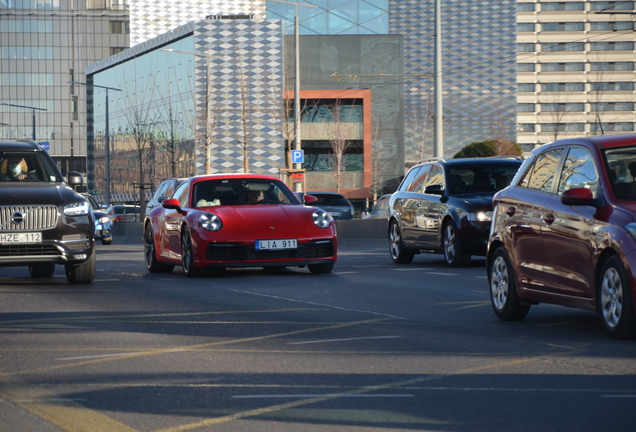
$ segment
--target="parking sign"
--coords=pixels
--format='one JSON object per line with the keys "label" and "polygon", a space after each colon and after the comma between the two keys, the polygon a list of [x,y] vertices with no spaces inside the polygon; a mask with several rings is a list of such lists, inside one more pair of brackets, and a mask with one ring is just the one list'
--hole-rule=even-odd
{"label": "parking sign", "polygon": [[291,150],[291,157],[292,163],[304,163],[304,151],[302,150]]}

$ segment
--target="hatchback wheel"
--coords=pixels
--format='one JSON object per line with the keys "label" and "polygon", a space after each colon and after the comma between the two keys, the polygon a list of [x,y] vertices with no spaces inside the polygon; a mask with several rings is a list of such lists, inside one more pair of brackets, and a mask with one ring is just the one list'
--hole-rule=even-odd
{"label": "hatchback wheel", "polygon": [[169,273],[174,269],[174,265],[167,265],[159,263],[156,257],[156,250],[154,238],[154,233],[150,223],[147,223],[144,232],[144,253],[146,266],[149,272],[154,273]]}
{"label": "hatchback wheel", "polygon": [[203,273],[202,269],[195,267],[194,262],[193,250],[192,241],[189,228],[187,226],[182,230],[181,241],[181,245],[182,265],[184,272],[187,277],[198,277]]}
{"label": "hatchback wheel", "polygon": [[494,253],[491,267],[488,273],[489,278],[491,302],[495,313],[501,320],[508,321],[522,320],[529,313],[530,305],[522,305],[516,291],[516,285],[509,257],[504,248],[500,246]]}
{"label": "hatchback wheel", "polygon": [[392,220],[389,230],[389,242],[390,252],[392,260],[396,263],[411,263],[414,257],[414,253],[405,249],[402,241],[401,232],[398,223]]}
{"label": "hatchback wheel", "polygon": [[598,300],[598,307],[603,325],[606,330],[612,338],[619,339],[628,339],[636,337],[636,322],[633,309],[629,281],[625,270],[620,260],[617,256],[612,256],[605,262],[600,276],[597,296]]}
{"label": "hatchback wheel", "polygon": [[464,267],[469,265],[471,256],[463,251],[463,248],[460,242],[457,226],[451,221],[449,221],[444,224],[442,235],[442,243],[445,260],[450,267]]}

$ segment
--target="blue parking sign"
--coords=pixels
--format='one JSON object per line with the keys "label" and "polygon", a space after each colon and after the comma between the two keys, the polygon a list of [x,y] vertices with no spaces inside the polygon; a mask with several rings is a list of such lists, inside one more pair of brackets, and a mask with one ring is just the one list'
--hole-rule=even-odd
{"label": "blue parking sign", "polygon": [[304,151],[302,150],[291,150],[291,157],[292,163],[304,163]]}

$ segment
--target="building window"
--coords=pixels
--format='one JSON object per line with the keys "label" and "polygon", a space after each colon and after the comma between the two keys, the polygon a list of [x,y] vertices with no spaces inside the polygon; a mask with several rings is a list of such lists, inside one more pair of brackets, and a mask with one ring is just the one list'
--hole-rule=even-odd
{"label": "building window", "polygon": [[535,4],[531,3],[517,3],[517,12],[530,12],[535,11]]}
{"label": "building window", "polygon": [[541,50],[545,52],[568,51],[584,51],[585,43],[581,42],[568,42],[564,43],[541,43]]}
{"label": "building window", "polygon": [[76,121],[79,120],[79,96],[73,94],[71,104],[72,120]]}
{"label": "building window", "polygon": [[110,47],[110,54],[111,56],[123,51],[127,48],[123,47]]}
{"label": "building window", "polygon": [[591,104],[591,110],[596,112],[611,111],[634,111],[634,102],[595,102]]}
{"label": "building window", "polygon": [[536,68],[535,64],[533,63],[519,63],[518,62],[517,67],[518,72],[534,72]]}
{"label": "building window", "polygon": [[584,112],[584,103],[541,103],[541,112]]}
{"label": "building window", "polygon": [[541,3],[541,11],[584,11],[584,2],[551,2],[549,3]]}
{"label": "building window", "polygon": [[128,21],[110,21],[110,33],[113,34],[129,34],[129,25]]}
{"label": "building window", "polygon": [[535,24],[533,23],[518,23],[517,26],[517,31],[520,32],[534,32],[535,30]]}
{"label": "building window", "polygon": [[32,86],[36,87],[43,86],[54,86],[54,74],[18,73],[20,74],[8,73],[0,73],[0,85],[5,86],[25,86],[27,87]]}
{"label": "building window", "polygon": [[0,19],[0,28],[2,32],[9,33],[53,33],[53,20],[37,20],[27,19],[23,20],[7,19]]}
{"label": "building window", "polygon": [[591,42],[590,47],[591,51],[615,51],[634,50],[634,42],[621,41],[623,42]]}
{"label": "building window", "polygon": [[581,132],[585,131],[585,123],[541,123],[541,132]]}
{"label": "building window", "polygon": [[601,124],[603,132],[629,132],[634,131],[634,122],[625,122],[607,123],[601,122],[600,126],[596,121],[592,126],[592,130],[595,132],[601,132]]}
{"label": "building window", "polygon": [[634,91],[634,82],[592,82],[591,85],[591,91]]}
{"label": "building window", "polygon": [[590,23],[591,26],[590,31],[621,31],[628,30],[633,31],[634,27],[633,22],[629,21],[620,21],[616,22],[594,22]]}
{"label": "building window", "polygon": [[542,23],[542,31],[585,31],[585,26],[583,22],[566,22],[564,23]]}
{"label": "building window", "polygon": [[634,1],[590,1],[591,10],[606,10],[606,9],[619,11],[620,10],[634,10]]}
{"label": "building window", "polygon": [[517,52],[534,52],[536,51],[534,43],[518,43],[517,46]]}
{"label": "building window", "polygon": [[519,124],[518,125],[518,132],[535,132],[536,128],[536,125],[532,123],[521,123]]}
{"label": "building window", "polygon": [[634,62],[595,62],[591,64],[591,71],[634,71]]}
{"label": "building window", "polygon": [[26,0],[8,1],[0,1],[0,9],[28,10],[58,10],[60,9],[59,5],[60,1],[58,0]]}
{"label": "building window", "polygon": [[545,63],[541,64],[541,71],[544,72],[567,71],[585,71],[584,62],[570,62],[568,63]]}
{"label": "building window", "polygon": [[53,47],[36,47],[14,46],[2,46],[0,49],[0,59],[23,60],[40,60],[53,59]]}
{"label": "building window", "polygon": [[535,104],[533,103],[518,103],[517,106],[517,112],[535,112]]}
{"label": "building window", "polygon": [[585,90],[584,83],[542,83],[542,91],[547,92],[563,92],[561,91],[570,92],[576,92],[580,91],[581,92]]}
{"label": "building window", "polygon": [[535,84],[533,83],[518,83],[517,88],[518,86],[518,92],[534,92],[535,90]]}

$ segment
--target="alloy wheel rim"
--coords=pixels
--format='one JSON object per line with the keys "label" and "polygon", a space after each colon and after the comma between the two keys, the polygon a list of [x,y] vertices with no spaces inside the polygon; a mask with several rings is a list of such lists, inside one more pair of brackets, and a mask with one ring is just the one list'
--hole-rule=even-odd
{"label": "alloy wheel rim", "polygon": [[615,328],[619,323],[621,317],[623,301],[623,292],[621,279],[616,269],[610,268],[604,275],[601,288],[601,303],[604,320],[610,328]]}
{"label": "alloy wheel rim", "polygon": [[505,306],[508,295],[508,283],[507,266],[502,256],[498,256],[494,262],[491,273],[491,294],[494,305],[498,310],[502,310]]}
{"label": "alloy wheel rim", "polygon": [[152,233],[148,230],[146,231],[145,240],[146,240],[144,245],[145,247],[145,254],[146,262],[147,266],[150,266],[154,252],[154,242],[152,238]]}
{"label": "alloy wheel rim", "polygon": [[187,232],[183,234],[182,239],[182,262],[184,270],[184,271],[188,272],[190,268],[189,269],[190,257],[191,253],[189,236]]}
{"label": "alloy wheel rim", "polygon": [[391,230],[391,254],[393,258],[397,258],[399,256],[400,246],[400,237],[399,230],[396,224],[393,224]]}
{"label": "alloy wheel rim", "polygon": [[455,233],[450,223],[446,228],[446,235],[444,239],[444,245],[445,255],[448,262],[454,261],[455,253]]}

